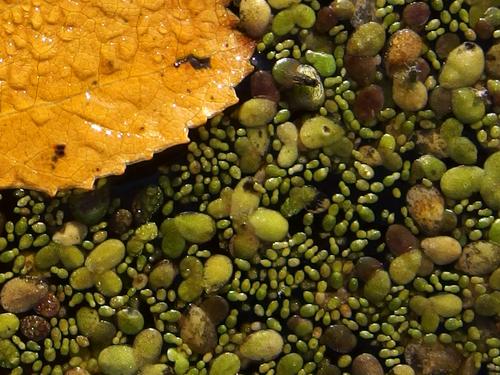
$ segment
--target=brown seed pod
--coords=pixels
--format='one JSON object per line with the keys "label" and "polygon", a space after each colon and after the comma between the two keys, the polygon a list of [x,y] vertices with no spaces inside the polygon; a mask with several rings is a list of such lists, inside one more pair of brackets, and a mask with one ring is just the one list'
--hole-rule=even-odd
{"label": "brown seed pod", "polygon": [[48,293],[47,295],[40,300],[34,309],[36,313],[44,317],[49,318],[56,316],[60,310],[60,302],[56,296],[52,293]]}
{"label": "brown seed pod", "polygon": [[388,75],[391,76],[397,71],[412,65],[421,54],[423,46],[422,39],[417,33],[410,29],[402,29],[392,35],[389,41],[389,45],[385,57],[385,64]]}
{"label": "brown seed pod", "polygon": [[29,340],[38,341],[42,340],[48,336],[50,331],[50,325],[48,321],[42,317],[37,315],[29,315],[21,320],[20,330],[23,335]]}

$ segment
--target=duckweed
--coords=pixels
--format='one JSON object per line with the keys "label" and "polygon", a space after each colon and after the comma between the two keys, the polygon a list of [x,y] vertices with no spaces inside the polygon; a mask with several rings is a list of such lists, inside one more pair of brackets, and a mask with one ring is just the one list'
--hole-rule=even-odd
{"label": "duckweed", "polygon": [[373,303],[377,303],[383,301],[390,291],[391,283],[388,272],[381,270],[377,270],[373,275],[366,283],[363,291],[365,296],[369,301]]}
{"label": "duckweed", "polygon": [[0,365],[2,368],[9,369],[15,368],[19,364],[20,360],[20,354],[18,350],[14,344],[10,340],[6,339],[0,339]]}
{"label": "duckweed", "polygon": [[242,0],[239,7],[240,23],[242,27],[247,33],[253,37],[259,37],[263,35],[271,21],[272,15],[270,5],[264,0]]}
{"label": "duckweed", "polygon": [[280,334],[272,330],[261,330],[254,333],[250,334],[240,347],[240,353],[246,358],[258,361],[268,361],[278,356],[282,351],[284,343]]}
{"label": "duckweed", "polygon": [[477,241],[467,244],[464,248],[461,256],[457,262],[457,268],[470,275],[478,276],[488,274],[497,268],[500,264],[500,246],[488,241]]}
{"label": "duckweed", "polygon": [[28,189],[4,190],[0,195],[0,373],[55,375],[123,374],[175,374],[380,375],[500,373],[500,344],[495,323],[500,310],[500,218],[500,129],[498,113],[500,98],[497,3],[489,1],[352,1],[244,0],[231,4],[240,17],[239,28],[256,38],[255,70],[237,91],[241,102],[212,118],[206,125],[189,131],[190,142],[156,155],[155,160],[128,167],[125,176],[99,179],[93,191],[65,191],[52,198]]}
{"label": "duckweed", "polygon": [[144,318],[141,312],[135,309],[131,308],[121,309],[117,314],[117,327],[124,333],[130,335],[135,335],[143,329],[144,323]]}
{"label": "duckweed", "polygon": [[475,43],[469,42],[465,42],[454,49],[449,53],[445,64],[439,76],[439,83],[445,88],[451,89],[472,86],[480,77],[484,69],[485,59],[483,49]]}
{"label": "duckweed", "polygon": [[421,252],[418,248],[407,252],[395,258],[391,263],[389,267],[389,273],[392,280],[398,284],[403,285],[408,283],[412,281],[416,277],[417,273],[421,266],[422,258]]}
{"label": "duckweed", "polygon": [[353,33],[346,46],[346,52],[351,55],[356,56],[375,56],[383,47],[385,43],[386,34],[382,25],[376,22],[369,22],[364,24],[363,24]]}
{"label": "duckweed", "polygon": [[194,243],[203,243],[209,241],[215,234],[216,229],[214,220],[209,216],[205,214],[190,212],[185,212],[175,217],[175,225],[181,236],[187,241]]}
{"label": "duckweed", "polygon": [[38,277],[16,277],[6,282],[3,286],[0,295],[0,301],[3,309],[8,312],[13,313],[20,313],[25,312],[33,308],[41,299],[47,295],[48,291],[48,285]]}
{"label": "duckweed", "polygon": [[452,317],[457,315],[461,312],[463,304],[461,299],[457,296],[453,294],[441,294],[435,295],[429,298],[429,302],[430,302],[434,311],[438,314],[443,317]]}
{"label": "duckweed", "polygon": [[83,290],[91,288],[95,282],[95,274],[86,267],[80,267],[71,273],[69,280],[70,286],[76,290]]}
{"label": "duckweed", "polygon": [[276,103],[268,99],[260,98],[253,98],[243,103],[239,111],[239,120],[241,124],[247,127],[256,127],[263,126],[267,124],[272,120],[276,113]]}
{"label": "duckweed", "polygon": [[447,150],[450,158],[454,161],[459,164],[464,164],[468,165],[473,164],[477,161],[477,149],[474,143],[465,137],[455,137],[448,140],[447,145]]}
{"label": "duckweed", "polygon": [[312,65],[317,71],[321,77],[327,77],[331,76],[335,73],[336,67],[334,56],[330,54],[323,52],[318,52],[307,50],[305,54],[306,61]]}
{"label": "duckweed", "polygon": [[100,244],[92,250],[85,260],[85,265],[91,272],[100,273],[111,269],[118,265],[125,257],[125,246],[122,241],[115,239],[108,239]]}
{"label": "duckweed", "polygon": [[69,198],[69,207],[73,216],[74,216],[77,221],[87,225],[93,225],[99,222],[103,218],[107,211],[110,203],[110,187],[106,180],[104,179],[97,183],[97,185],[95,189],[91,191],[81,191],[77,190],[73,191]]}
{"label": "duckweed", "polygon": [[299,354],[295,353],[289,353],[281,358],[278,363],[277,368],[277,375],[294,375],[298,373],[302,369],[303,365],[303,359]]}
{"label": "duckweed", "polygon": [[233,271],[233,266],[230,258],[224,255],[216,254],[207,259],[206,263],[204,264],[203,275],[203,281],[205,288],[208,293],[217,291],[221,288],[228,282],[232,275]]}
{"label": "duckweed", "polygon": [[86,237],[88,229],[85,225],[75,221],[64,223],[63,227],[52,236],[53,241],[60,244],[64,246],[69,246],[74,245],[81,244],[84,238]]}
{"label": "duckweed", "polygon": [[427,89],[421,81],[415,80],[413,78],[407,71],[400,71],[394,74],[392,90],[393,92],[392,98],[397,105],[404,111],[418,111],[422,109],[426,106],[428,99],[428,94]]}
{"label": "duckweed", "polygon": [[458,120],[466,124],[471,124],[482,119],[485,114],[485,106],[481,98],[478,98],[475,90],[469,87],[465,87],[463,88],[459,88],[452,91],[451,104],[453,113]]}
{"label": "duckweed", "polygon": [[367,353],[363,353],[355,357],[352,364],[352,375],[361,375],[363,374],[368,375],[383,375],[384,371],[380,363],[377,358],[372,355]]}
{"label": "duckweed", "polygon": [[481,180],[484,175],[484,172],[482,168],[475,166],[459,166],[447,170],[443,175],[440,184],[441,189],[446,196],[453,199],[462,199],[470,197],[474,193],[480,192]]}
{"label": "duckweed", "polygon": [[415,63],[417,59],[422,53],[423,45],[421,37],[415,31],[405,28],[395,32],[390,38],[388,47],[385,58],[386,64],[386,68],[389,73],[397,71],[405,67],[411,66]]}
{"label": "duckweed", "polygon": [[279,212],[265,208],[259,207],[256,211],[249,216],[249,223],[253,228],[257,237],[264,241],[270,241],[270,242],[283,240],[288,232],[289,227],[288,222]]}
{"label": "duckweed", "polygon": [[214,324],[204,310],[197,306],[193,305],[190,308],[186,317],[181,322],[180,338],[182,338],[183,342],[187,344],[191,350],[197,353],[206,353],[211,351],[215,348],[217,341],[217,336]]}
{"label": "duckweed", "polygon": [[126,345],[111,345],[100,352],[98,359],[99,367],[103,374],[110,375],[114,375],[118,374],[123,375],[132,375],[138,372],[139,367],[134,354],[134,350],[130,347]]}
{"label": "duckweed", "polygon": [[67,270],[72,270],[77,268],[83,265],[85,258],[83,253],[78,247],[74,246],[69,246],[65,247],[57,247],[59,259],[63,265]]}
{"label": "duckweed", "polygon": [[108,270],[96,276],[95,283],[96,289],[106,297],[112,297],[120,294],[121,290],[122,290],[123,284],[121,279],[114,271]]}
{"label": "duckweed", "polygon": [[432,181],[440,181],[443,175],[446,171],[446,164],[441,160],[430,154],[427,154],[420,157],[412,164],[413,174],[417,176],[420,175]]}
{"label": "duckweed", "polygon": [[421,243],[421,247],[425,254],[436,264],[440,265],[444,265],[449,264],[457,260],[460,256],[462,252],[462,247],[460,243],[454,238],[449,236],[438,236],[434,237],[425,238]]}
{"label": "duckweed", "polygon": [[422,184],[420,185],[413,185],[407,193],[406,198],[409,214],[422,229],[425,233],[436,233],[440,228],[444,212],[444,199],[440,191],[434,187],[428,187]]}
{"label": "duckweed", "polygon": [[300,64],[296,69],[296,73],[293,75],[292,80],[293,84],[288,96],[288,100],[291,106],[294,110],[317,111],[325,102],[326,96],[324,87],[319,74],[313,66],[305,64]]}
{"label": "duckweed", "polygon": [[332,120],[322,116],[319,116],[306,120],[302,125],[299,132],[299,139],[304,146],[311,149],[315,149],[331,145],[339,141],[344,133],[344,130]]}
{"label": "duckweed", "polygon": [[236,375],[240,369],[240,359],[236,354],[232,353],[223,353],[214,359],[209,372],[209,375]]}
{"label": "duckweed", "polygon": [[492,272],[489,278],[489,284],[493,289],[500,290],[500,268],[497,268],[496,270]]}
{"label": "duckweed", "polygon": [[148,281],[150,286],[154,289],[163,288],[168,288],[173,282],[176,275],[176,271],[173,264],[169,260],[164,260],[154,267],[149,275]]}
{"label": "duckweed", "polygon": [[20,324],[19,318],[15,314],[11,313],[2,313],[0,316],[0,339],[7,339],[11,337],[16,333],[19,328]]}

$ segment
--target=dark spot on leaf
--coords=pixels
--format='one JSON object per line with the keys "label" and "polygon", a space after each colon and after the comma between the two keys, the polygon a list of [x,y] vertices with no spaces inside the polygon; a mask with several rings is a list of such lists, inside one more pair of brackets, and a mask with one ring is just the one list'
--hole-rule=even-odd
{"label": "dark spot on leaf", "polygon": [[[52,148],[54,148],[54,152],[51,158],[52,163],[56,163],[57,162],[59,158],[61,158],[65,156],[65,147],[67,147],[63,144],[57,144]],[[52,167],[55,168],[55,167],[56,166]]]}
{"label": "dark spot on leaf", "polygon": [[189,63],[193,68],[197,70],[202,69],[207,69],[211,67],[210,62],[210,57],[198,57],[192,54],[190,54],[185,57],[179,59],[174,63],[174,67],[178,68],[181,64],[185,63]]}
{"label": "dark spot on leaf", "polygon": [[54,148],[55,150],[55,155],[59,158],[65,156],[65,144],[56,144]]}

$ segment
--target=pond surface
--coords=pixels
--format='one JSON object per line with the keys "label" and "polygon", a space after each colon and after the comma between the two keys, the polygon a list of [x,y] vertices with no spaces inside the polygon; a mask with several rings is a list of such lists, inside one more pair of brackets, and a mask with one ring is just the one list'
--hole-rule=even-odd
{"label": "pond surface", "polygon": [[129,166],[123,175],[100,180],[93,192],[62,192],[54,198],[23,189],[2,191],[0,237],[0,373],[27,374],[232,374],[323,375],[500,374],[500,125],[499,120],[500,92],[498,3],[492,0],[441,2],[337,0],[333,2],[270,0],[241,0],[243,28],[259,40],[253,60],[255,71],[236,88],[240,102],[189,133],[191,142],[159,153],[151,160]]}

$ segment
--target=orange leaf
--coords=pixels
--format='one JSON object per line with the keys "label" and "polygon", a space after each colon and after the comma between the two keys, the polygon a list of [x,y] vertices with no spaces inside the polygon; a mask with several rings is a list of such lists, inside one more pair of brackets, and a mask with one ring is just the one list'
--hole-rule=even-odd
{"label": "orange leaf", "polygon": [[23,1],[1,0],[0,50],[0,187],[21,187],[37,189],[54,195],[61,188],[92,188],[95,177],[123,173],[126,164],[151,158],[154,153],[176,144],[188,142],[187,128],[202,124],[211,116],[238,101],[232,87],[251,71],[250,59],[254,43],[233,29],[237,18],[226,8],[227,0],[45,0]]}

